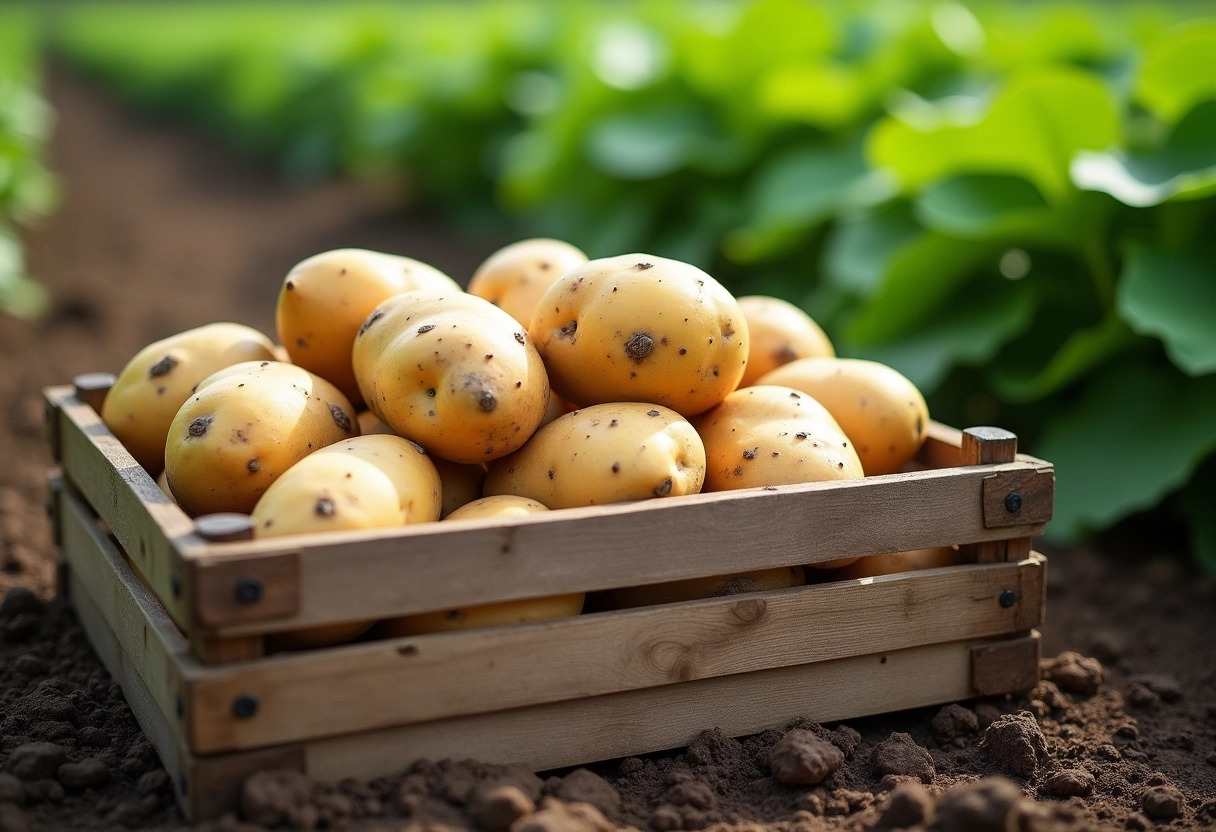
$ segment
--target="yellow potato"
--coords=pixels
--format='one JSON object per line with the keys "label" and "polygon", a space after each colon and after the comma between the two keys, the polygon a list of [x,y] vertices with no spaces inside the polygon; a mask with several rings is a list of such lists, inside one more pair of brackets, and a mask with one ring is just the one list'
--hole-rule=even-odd
{"label": "yellow potato", "polygon": [[578,615],[581,611],[584,601],[584,593],[520,600],[421,614],[388,620],[381,623],[381,632],[388,637],[399,637],[451,631],[477,629],[547,620]]}
{"label": "yellow potato", "polygon": [[745,572],[719,576],[685,580],[635,587],[621,588],[595,593],[588,600],[588,606],[600,611],[632,608],[791,587],[801,585],[806,581],[803,567],[795,566]]}
{"label": "yellow potato", "polygon": [[747,322],[750,341],[747,366],[738,387],[752,386],[759,377],[777,367],[799,358],[812,357],[835,357],[835,351],[831,342],[816,322],[803,310],[783,299],[765,296],[746,296],[738,298],[738,304]]}
{"label": "yellow potato", "polygon": [[441,485],[436,467],[420,446],[396,435],[376,434],[343,440],[316,451],[295,463],[269,486],[252,511],[258,538],[343,530],[394,527],[440,519]]}
{"label": "yellow potato", "polygon": [[352,406],[337,388],[300,367],[271,361],[241,363],[217,372],[199,383],[196,393],[180,408],[171,425],[165,451],[167,484],[183,509],[193,515],[216,512],[250,512],[273,481],[299,460],[318,449],[359,434]]}
{"label": "yellow potato", "polygon": [[862,465],[849,439],[822,405],[806,394],[788,387],[766,385],[743,388],[732,393],[720,404],[693,421],[705,445],[707,469],[704,492],[858,478],[863,476]]}
{"label": "yellow potato", "polygon": [[377,305],[389,297],[410,290],[426,288],[459,292],[459,285],[439,270],[411,258],[358,249],[340,249],[315,255],[294,266],[284,279],[276,309],[276,327],[280,341],[293,362],[333,383],[353,402],[359,401],[359,393],[350,360],[352,345],[360,326]]}
{"label": "yellow potato", "polygon": [[580,406],[625,401],[662,404],[689,418],[710,408],[735,389],[742,376],[748,353],[748,326],[733,297],[714,278],[692,265],[642,253],[591,261],[572,270],[552,285],[541,298],[529,329],[548,370],[553,388],[564,398]]}
{"label": "yellow potato", "polygon": [[172,500],[176,501],[169,487],[166,473],[162,470],[160,474],[156,477],[156,482],[161,491]]}
{"label": "yellow potato", "polygon": [[241,362],[274,358],[274,344],[263,334],[252,328],[234,323],[214,323],[183,332],[150,344],[134,356],[121,371],[105,399],[101,415],[104,422],[140,465],[154,476],[164,468],[165,445],[174,416],[190,396],[197,384],[218,370]]}
{"label": "yellow potato", "polygon": [[531,498],[553,509],[698,493],[705,475],[704,446],[690,423],[668,408],[644,403],[611,403],[575,410],[540,429],[522,449],[491,464],[483,490],[486,495],[511,494]]}
{"label": "yellow potato", "polygon": [[490,301],[504,310],[527,328],[539,300],[550,285],[571,269],[587,262],[587,257],[582,251],[567,243],[551,239],[530,239],[511,244],[494,253],[478,267],[468,285],[468,292]]}
{"label": "yellow potato", "polygon": [[475,463],[493,460],[517,449],[532,435],[544,417],[549,398],[549,385],[543,364],[522,327],[507,314],[482,298],[462,293],[410,292],[391,298],[369,316],[355,341],[353,361],[360,388],[370,409],[395,432],[422,444],[432,454],[458,463]]}
{"label": "yellow potato", "polygon": [[375,621],[361,621],[337,623],[272,634],[268,637],[269,647],[281,649],[298,649],[319,648],[341,644],[352,641],[371,629]]}
{"label": "yellow potato", "polygon": [[[438,471],[442,486],[442,498],[441,519],[446,517],[458,508],[480,498],[482,493],[482,485],[486,475],[486,466],[482,463],[467,464],[452,462],[436,456],[429,457]],[[362,435],[377,434],[397,435],[371,411],[362,411],[358,417]]]}
{"label": "yellow potato", "polygon": [[855,359],[829,358],[805,358],[783,365],[759,378],[757,384],[788,386],[807,393],[819,401],[833,416],[855,446],[866,476],[899,472],[917,453],[924,441],[929,418],[928,408],[921,393],[909,380],[893,368],[877,362]]}
{"label": "yellow potato", "polygon": [[830,573],[826,576],[827,580],[857,579],[953,565],[959,562],[957,551],[950,547],[933,548],[875,555],[858,559],[841,569]]}
{"label": "yellow potato", "polygon": [[511,495],[497,495],[476,499],[458,508],[446,517],[447,520],[492,518],[505,518],[522,517],[549,511],[547,507],[532,499]]}

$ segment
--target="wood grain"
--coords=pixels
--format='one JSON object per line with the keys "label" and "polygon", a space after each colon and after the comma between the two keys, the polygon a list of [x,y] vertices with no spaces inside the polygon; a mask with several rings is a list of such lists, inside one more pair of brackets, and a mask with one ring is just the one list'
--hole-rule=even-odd
{"label": "wood grain", "polygon": [[995,474],[983,480],[983,503],[984,525],[989,528],[1002,528],[1034,522],[1046,523],[1051,520],[1053,513],[1055,485],[1054,470],[1025,470]]}
{"label": "wood grain", "polygon": [[[190,747],[199,753],[237,749],[649,687],[958,640],[984,638],[1027,629],[1041,621],[1041,556],[1016,564],[962,566],[570,618],[538,624],[383,641],[269,658],[265,661],[192,673]],[[236,719],[231,711],[234,698],[242,693],[254,694],[262,705],[254,718]],[[1027,601],[1002,608],[998,599],[1006,589]]]}
{"label": "wood grain", "polygon": [[1034,687],[1039,680],[1040,637],[1037,631],[1024,636],[971,647],[971,657],[973,686],[977,694],[985,696],[1027,691]]}
{"label": "wood grain", "polygon": [[[1017,436],[1011,432],[997,427],[973,427],[962,431],[959,462],[965,466],[989,465],[1015,462],[1017,455]],[[976,541],[962,549],[964,559],[981,563],[1001,562],[1015,559],[1020,550],[1018,545],[1011,550],[1006,540]],[[980,502],[986,528],[994,528],[987,524],[987,515],[983,489],[981,489]],[[985,482],[993,476],[1007,475],[1011,472],[1001,471],[985,476]],[[1021,548],[1029,552],[1029,540]],[[1007,540],[1014,535],[1004,535]],[[1017,471],[1020,476],[1025,471]]]}

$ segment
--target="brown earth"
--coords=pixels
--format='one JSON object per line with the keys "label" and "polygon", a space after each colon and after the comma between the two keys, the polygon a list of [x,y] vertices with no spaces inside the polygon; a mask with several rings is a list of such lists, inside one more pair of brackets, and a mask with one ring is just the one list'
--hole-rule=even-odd
{"label": "brown earth", "polygon": [[[904,712],[831,726],[800,724],[736,741],[708,731],[688,749],[547,776],[471,763],[436,762],[379,781],[320,785],[294,774],[266,772],[246,783],[243,821],[231,816],[211,829],[339,828],[577,832],[632,826],[638,829],[803,832],[825,829],[930,828],[941,829],[1216,829],[1216,578],[1194,575],[1183,556],[1149,551],[1133,561],[1071,550],[1050,553],[1044,680],[1031,696]],[[262,169],[234,160],[197,136],[144,120],[74,78],[55,72],[49,90],[61,117],[50,160],[65,184],[59,212],[29,236],[31,266],[54,296],[51,314],[36,325],[0,317],[0,459],[0,591],[14,587],[0,608],[0,830],[175,829],[183,825],[155,756],[64,603],[43,601],[52,593],[52,548],[43,511],[45,469],[39,389],[89,370],[114,370],[147,341],[212,320],[232,319],[271,331],[274,295],[287,268],[309,254],[345,245],[408,253],[462,278],[501,241],[469,241],[415,214],[396,212],[393,188],[338,183],[305,189],[286,187]]]}

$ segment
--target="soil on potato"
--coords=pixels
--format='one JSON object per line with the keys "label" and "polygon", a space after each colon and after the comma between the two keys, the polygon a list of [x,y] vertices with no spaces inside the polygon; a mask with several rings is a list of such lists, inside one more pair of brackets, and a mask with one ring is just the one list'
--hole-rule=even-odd
{"label": "soil on potato", "polygon": [[[1216,580],[1195,575],[1181,557],[1150,551],[1134,563],[1074,550],[1051,553],[1042,683],[1030,696],[911,711],[826,726],[798,724],[740,740],[721,737],[711,726],[690,748],[545,776],[468,762],[437,762],[374,781],[319,784],[286,772],[262,772],[246,783],[243,811],[206,828],[509,829],[515,832],[606,832],[614,828],[809,831],[824,829],[934,828],[942,830],[1216,828]],[[0,590],[9,590],[0,609],[0,830],[176,829],[184,826],[154,753],[64,602],[52,599],[53,549],[43,511],[45,467],[40,389],[89,370],[115,370],[146,342],[208,321],[231,319],[272,331],[274,297],[287,268],[310,253],[346,245],[409,253],[463,279],[500,241],[461,239],[428,219],[392,210],[394,193],[342,183],[297,190],[283,185],[264,170],[233,159],[202,138],[139,117],[76,78],[55,70],[48,89],[61,117],[50,158],[65,187],[60,210],[29,238],[31,266],[54,296],[51,314],[37,325],[0,317],[0,399],[5,405],[0,446]]]}

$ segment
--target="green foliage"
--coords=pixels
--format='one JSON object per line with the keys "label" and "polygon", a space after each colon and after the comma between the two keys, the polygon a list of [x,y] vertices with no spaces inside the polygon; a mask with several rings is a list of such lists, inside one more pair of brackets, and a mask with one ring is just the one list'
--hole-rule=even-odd
{"label": "green foliage", "polygon": [[456,220],[482,224],[510,215],[514,232],[567,238],[596,257],[634,249],[689,260],[712,271],[738,292],[771,292],[799,301],[827,328],[842,354],[876,357],[904,371],[927,392],[935,416],[956,424],[997,423],[1019,432],[1023,447],[1057,463],[1060,489],[1053,536],[1072,540],[1162,503],[1190,519],[1200,560],[1216,569],[1216,533],[1210,499],[1216,479],[1216,65],[1216,22],[1196,16],[1203,7],[872,1],[862,4],[778,0],[555,4],[517,0],[503,3],[314,6],[70,5],[56,20],[55,43],[71,59],[143,104],[208,127],[244,151],[273,160],[294,177],[345,171],[404,180]]}
{"label": "green foliage", "polygon": [[36,90],[36,42],[34,21],[27,15],[10,10],[0,10],[0,309],[16,315],[31,316],[38,314],[46,303],[42,288],[26,275],[24,257],[16,226],[31,222],[48,211],[54,198],[53,180],[42,164],[41,151],[51,129],[51,112]]}

